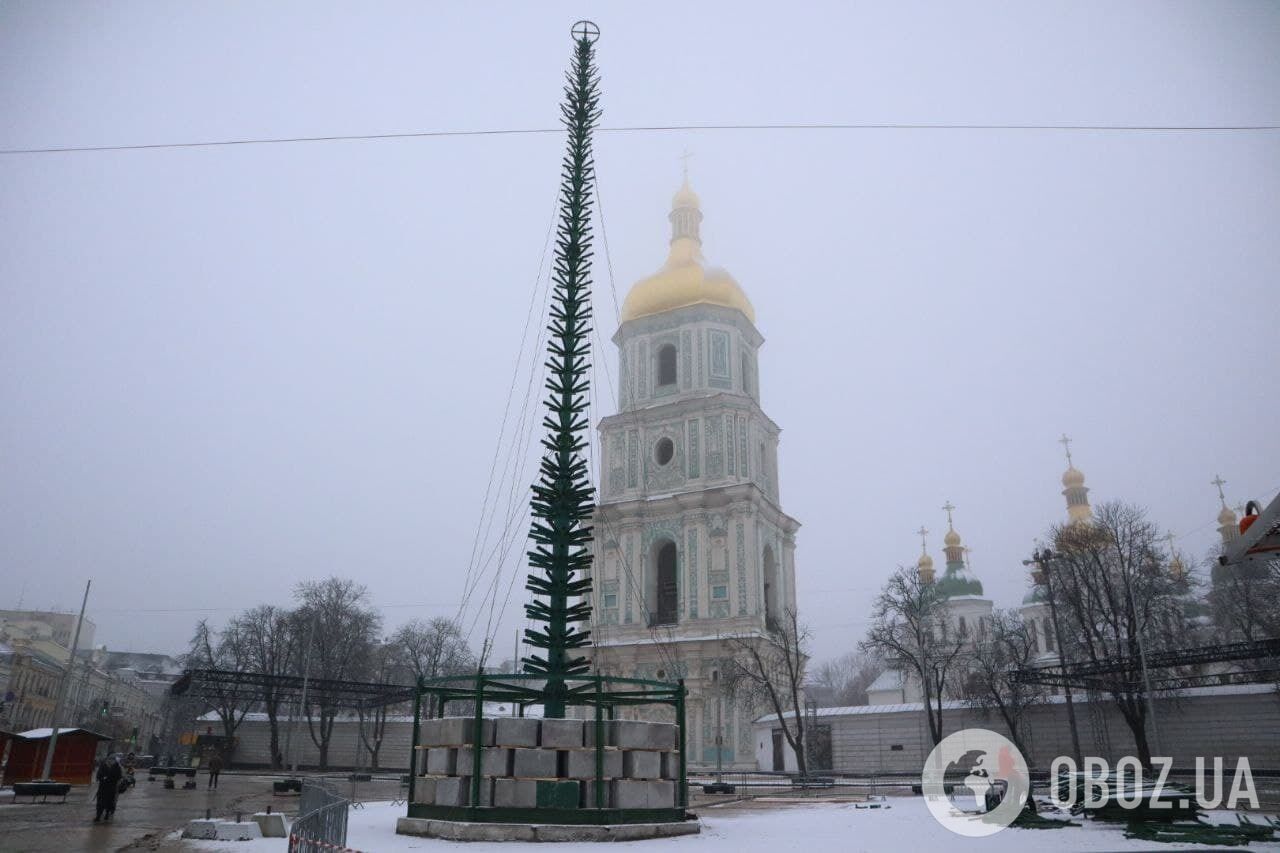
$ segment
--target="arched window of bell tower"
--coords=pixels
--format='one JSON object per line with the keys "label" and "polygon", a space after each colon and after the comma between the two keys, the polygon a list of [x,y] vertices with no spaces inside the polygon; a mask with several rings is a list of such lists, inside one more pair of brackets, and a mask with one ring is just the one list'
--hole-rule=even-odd
{"label": "arched window of bell tower", "polygon": [[764,606],[766,626],[771,627],[778,623],[781,612],[779,596],[780,595],[778,565],[771,545],[765,545],[762,561],[763,568],[764,594]]}
{"label": "arched window of bell tower", "polygon": [[661,387],[677,384],[677,350],[673,344],[665,344],[658,349],[657,358],[657,385]]}
{"label": "arched window of bell tower", "polygon": [[675,543],[668,539],[655,544],[652,559],[652,567],[649,573],[650,581],[648,585],[647,594],[650,625],[672,625],[678,621],[678,555]]}

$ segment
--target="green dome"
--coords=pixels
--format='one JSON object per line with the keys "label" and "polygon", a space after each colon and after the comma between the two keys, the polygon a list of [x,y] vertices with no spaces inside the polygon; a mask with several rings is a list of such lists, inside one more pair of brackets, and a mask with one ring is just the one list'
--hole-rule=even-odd
{"label": "green dome", "polygon": [[966,569],[949,567],[942,578],[937,581],[937,591],[942,597],[947,598],[970,595],[980,597],[983,593],[983,585]]}

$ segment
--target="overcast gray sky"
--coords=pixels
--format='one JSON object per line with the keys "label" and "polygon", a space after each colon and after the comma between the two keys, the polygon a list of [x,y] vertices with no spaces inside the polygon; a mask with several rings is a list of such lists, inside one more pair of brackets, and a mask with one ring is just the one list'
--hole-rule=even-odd
{"label": "overcast gray sky", "polygon": [[[288,603],[294,582],[337,572],[366,582],[389,622],[455,613],[555,195],[562,138],[512,135],[0,156],[0,606],[74,608],[90,575],[99,641],[127,650],[178,651],[202,614],[216,623],[257,602]],[[1032,539],[1063,517],[1061,432],[1068,432],[1094,498],[1142,502],[1198,558],[1215,540],[1213,474],[1225,476],[1230,501],[1270,497],[1280,485],[1276,344],[1280,299],[1280,132],[778,131],[603,132],[596,141],[599,179],[618,297],[665,259],[668,206],[685,148],[703,205],[705,253],[740,280],[758,310],[763,406],[784,429],[780,459],[783,507],[802,522],[797,554],[798,597],[822,658],[854,647],[883,577],[918,554],[922,522],[938,560],[947,499],[988,594],[1005,607],[1021,600]],[[0,148],[92,145],[554,126],[574,19],[597,20],[605,126],[729,123],[889,123],[1205,125],[1280,124],[1280,4],[1213,2],[646,4],[17,3],[0,4]],[[518,584],[498,640],[504,657],[525,594]],[[598,302],[601,332],[613,334],[612,301]],[[598,381],[600,417],[614,410],[607,383]],[[610,281],[602,261],[595,282],[603,299]]]}

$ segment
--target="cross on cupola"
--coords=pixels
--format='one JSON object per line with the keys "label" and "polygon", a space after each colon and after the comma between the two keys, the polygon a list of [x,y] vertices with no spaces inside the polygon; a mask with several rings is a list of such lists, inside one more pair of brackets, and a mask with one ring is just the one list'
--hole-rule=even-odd
{"label": "cross on cupola", "polygon": [[1223,488],[1223,486],[1228,483],[1219,474],[1215,474],[1214,480],[1210,481],[1212,485],[1216,486],[1219,493],[1220,500],[1223,507],[1227,506],[1225,499],[1225,494]]}
{"label": "cross on cupola", "polygon": [[1073,440],[1071,439],[1064,433],[1058,441],[1064,445],[1065,452],[1069,467],[1073,465],[1070,446]]}

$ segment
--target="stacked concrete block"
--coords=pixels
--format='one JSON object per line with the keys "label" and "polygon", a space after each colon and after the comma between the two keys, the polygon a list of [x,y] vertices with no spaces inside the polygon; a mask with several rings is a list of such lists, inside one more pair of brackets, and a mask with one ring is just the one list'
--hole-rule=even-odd
{"label": "stacked concrete block", "polygon": [[[466,806],[471,805],[472,790],[472,776],[458,776],[439,779],[435,780],[435,799],[434,804],[438,806]],[[481,779],[480,790],[479,806],[492,806],[493,779]]]}
{"label": "stacked concrete block", "polygon": [[435,803],[437,779],[428,777],[418,777],[414,782],[414,803],[433,804]]}
{"label": "stacked concrete block", "polygon": [[674,808],[675,800],[675,783],[667,780],[640,780],[620,779],[613,782],[613,804],[617,809]]}
{"label": "stacked concrete block", "polygon": [[[604,747],[617,747],[617,724],[624,721],[613,721],[605,720],[600,723],[604,738]],[[596,724],[594,720],[587,720],[584,727],[584,746],[591,748],[596,747]]]}
{"label": "stacked concrete block", "polygon": [[661,777],[661,753],[647,750],[626,750],[621,753],[623,757],[623,776],[628,779],[657,779]]}
{"label": "stacked concrete block", "polygon": [[[419,736],[419,744],[429,746],[450,746],[455,747],[475,744],[475,719],[466,717],[448,717],[423,721],[420,725]],[[492,745],[494,741],[494,719],[482,720],[481,731],[481,745]]]}
{"label": "stacked concrete block", "polygon": [[661,778],[671,780],[677,779],[679,775],[680,759],[680,754],[677,752],[661,752]]}
{"label": "stacked concrete block", "polygon": [[533,780],[506,778],[499,778],[494,780],[494,806],[502,808],[534,808],[537,804],[537,782]]}
{"label": "stacked concrete block", "polygon": [[583,747],[584,743],[583,727],[584,721],[579,719],[546,719],[541,721],[540,745],[545,749],[579,749]]}
{"label": "stacked concrete block", "polygon": [[611,744],[623,749],[664,751],[677,749],[678,727],[672,724],[637,721],[613,721],[615,743]]}
{"label": "stacked concrete block", "polygon": [[495,735],[494,742],[497,746],[531,748],[539,745],[540,721],[536,718],[513,718],[499,718],[495,720]]}
{"label": "stacked concrete block", "polygon": [[558,777],[558,756],[557,751],[548,749],[517,749],[511,750],[513,758],[511,775],[518,778],[527,779],[551,779]]}
{"label": "stacked concrete block", "polygon": [[[583,781],[582,786],[582,808],[597,808],[596,801],[596,786],[594,781]],[[613,794],[613,781],[606,781],[603,785],[603,801],[599,808],[612,808],[614,803]]]}
{"label": "stacked concrete block", "polygon": [[[594,749],[590,750],[583,749],[567,752],[567,759],[566,776],[571,779],[594,779],[596,775],[596,753]],[[617,750],[606,750],[603,754],[603,778],[616,778],[624,775],[623,766],[623,753]]]}
{"label": "stacked concrete block", "polygon": [[[500,777],[512,775],[511,768],[512,762],[511,749],[499,747],[481,747],[481,760],[480,775],[487,777]],[[464,747],[457,750],[456,774],[470,774],[474,772],[474,747]]]}
{"label": "stacked concrete block", "polygon": [[427,754],[426,763],[426,773],[433,775],[449,776],[457,774],[457,765],[458,749],[449,747],[431,747],[426,750]]}

